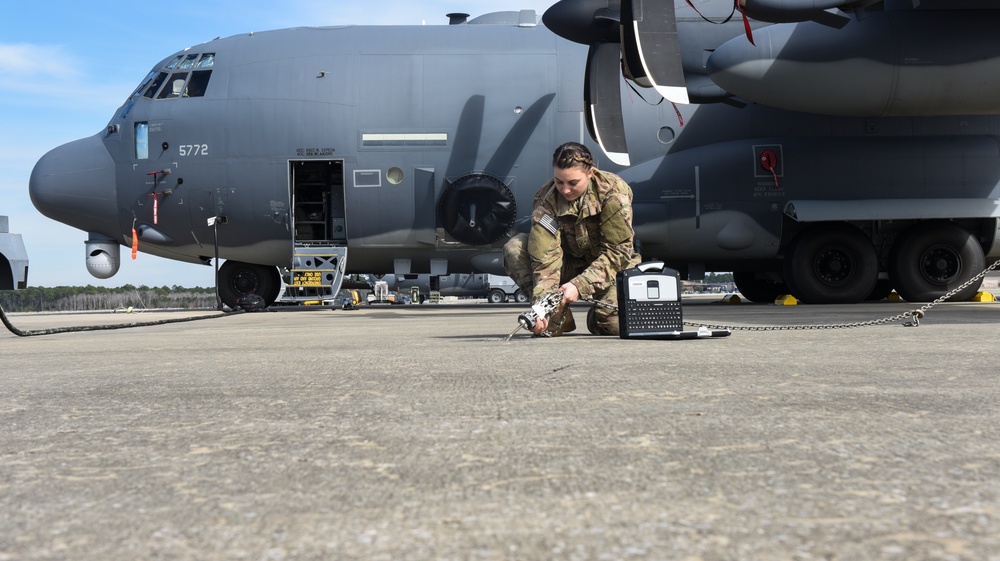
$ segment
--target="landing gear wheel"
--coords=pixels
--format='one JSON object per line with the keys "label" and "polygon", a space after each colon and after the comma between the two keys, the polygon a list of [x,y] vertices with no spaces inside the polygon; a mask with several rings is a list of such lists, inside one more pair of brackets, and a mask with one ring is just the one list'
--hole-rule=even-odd
{"label": "landing gear wheel", "polygon": [[734,272],[733,277],[734,283],[740,293],[749,301],[759,303],[773,303],[778,296],[789,293],[787,287],[784,283],[776,282],[768,278],[756,278],[755,272]]}
{"label": "landing gear wheel", "polygon": [[488,294],[487,298],[488,302],[496,304],[506,302],[506,294],[503,290],[499,289],[492,289]]}
{"label": "landing gear wheel", "polygon": [[[966,282],[986,268],[983,249],[975,237],[963,228],[951,222],[930,222],[913,225],[902,234],[895,244],[890,255],[889,271],[898,292],[906,300],[912,302],[933,301]],[[981,281],[964,289],[950,298],[951,301],[967,301],[980,289]]]}
{"label": "landing gear wheel", "polygon": [[253,264],[230,260],[223,263],[219,270],[219,293],[223,303],[233,309],[237,308],[239,298],[248,294],[256,294],[262,298],[266,306],[273,304],[280,292],[281,282],[277,268],[268,266]]}
{"label": "landing gear wheel", "polygon": [[847,224],[825,224],[811,227],[800,234],[792,244],[785,258],[785,278],[792,295],[802,302],[813,304],[855,303],[864,301],[872,292],[878,279],[878,258],[874,246],[860,230]]}

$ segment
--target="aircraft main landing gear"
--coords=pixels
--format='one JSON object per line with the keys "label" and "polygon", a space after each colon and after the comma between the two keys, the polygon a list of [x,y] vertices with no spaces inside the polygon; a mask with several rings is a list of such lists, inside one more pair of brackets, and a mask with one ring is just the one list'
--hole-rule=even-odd
{"label": "aircraft main landing gear", "polygon": [[[985,268],[985,257],[982,247],[973,235],[960,226],[951,222],[927,222],[914,225],[904,232],[894,246],[889,259],[890,275],[900,296],[909,302],[931,301],[962,285]],[[980,282],[973,284],[951,297],[951,301],[967,301],[980,289]]]}
{"label": "aircraft main landing gear", "polygon": [[867,237],[858,229],[848,224],[825,224],[814,226],[800,233],[792,244],[785,260],[785,279],[793,295],[803,302],[814,304],[853,303],[864,301],[872,292],[878,279],[878,257],[874,247]]}

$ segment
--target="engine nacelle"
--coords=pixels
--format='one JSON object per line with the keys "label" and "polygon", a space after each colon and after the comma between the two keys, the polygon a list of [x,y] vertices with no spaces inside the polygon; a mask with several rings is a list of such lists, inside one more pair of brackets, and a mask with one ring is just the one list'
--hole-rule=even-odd
{"label": "engine nacelle", "polygon": [[805,21],[814,18],[819,12],[849,3],[844,0],[739,0],[740,7],[748,16],[756,20],[776,23]]}
{"label": "engine nacelle", "polygon": [[100,279],[107,279],[113,276],[118,272],[120,265],[120,244],[115,241],[104,238],[102,239],[88,239],[86,242],[86,266],[89,273],[93,276]]}
{"label": "engine nacelle", "polygon": [[756,47],[741,37],[723,44],[710,56],[707,65],[711,80],[733,95],[766,105],[796,111],[845,116],[919,116],[1000,114],[1000,43],[996,39],[1000,21],[1000,10],[952,10],[948,11],[906,11],[871,14],[838,30],[815,23],[780,24],[755,30]]}

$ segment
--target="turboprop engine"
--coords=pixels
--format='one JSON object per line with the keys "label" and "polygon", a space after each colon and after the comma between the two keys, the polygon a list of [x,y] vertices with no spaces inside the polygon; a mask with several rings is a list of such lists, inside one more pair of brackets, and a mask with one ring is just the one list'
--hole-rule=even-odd
{"label": "turboprop engine", "polygon": [[762,104],[796,111],[847,116],[925,116],[1000,113],[1000,44],[996,40],[996,30],[1000,25],[1000,10],[909,10],[867,14],[859,21],[852,21],[840,29],[812,22],[768,26],[754,31],[755,45],[740,37],[719,46],[706,62],[711,80],[733,95]]}

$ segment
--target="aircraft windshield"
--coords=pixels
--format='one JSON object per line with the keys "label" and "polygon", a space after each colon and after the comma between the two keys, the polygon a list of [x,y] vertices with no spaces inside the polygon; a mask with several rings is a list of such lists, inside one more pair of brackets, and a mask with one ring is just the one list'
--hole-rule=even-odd
{"label": "aircraft windshield", "polygon": [[160,70],[155,69],[149,73],[132,94],[131,99],[140,96],[149,99],[170,99],[194,97],[202,97],[206,93],[214,64],[215,53],[186,53],[177,56],[172,59]]}

